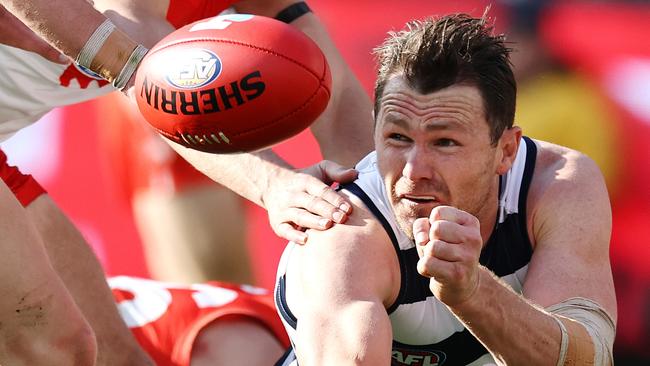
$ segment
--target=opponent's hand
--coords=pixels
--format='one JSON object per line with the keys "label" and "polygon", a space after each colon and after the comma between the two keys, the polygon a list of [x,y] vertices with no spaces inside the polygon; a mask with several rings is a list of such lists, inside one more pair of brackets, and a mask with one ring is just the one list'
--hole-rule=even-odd
{"label": "opponent's hand", "polygon": [[420,260],[417,265],[418,272],[422,275],[430,278],[430,288],[434,295],[444,303],[450,306],[458,305],[470,298],[478,288],[479,272],[479,259],[482,247],[482,240],[479,221],[473,215],[450,206],[438,206],[433,209],[429,217],[416,219],[413,224],[413,231]]}
{"label": "opponent's hand", "polygon": [[57,63],[64,64],[71,63],[70,59],[51,46],[32,31],[18,19],[0,4],[0,43],[17,48],[36,53],[50,61]]}
{"label": "opponent's hand", "polygon": [[351,205],[346,199],[331,188],[330,184],[334,182],[348,182],[354,180],[357,175],[356,170],[345,168],[333,162],[324,160],[319,163],[300,171],[283,170],[270,180],[269,187],[262,197],[264,205],[268,212],[271,226],[277,235],[291,241],[301,244],[307,243],[307,234],[302,230],[306,228],[324,230],[329,228],[335,223],[344,223],[352,210]]}

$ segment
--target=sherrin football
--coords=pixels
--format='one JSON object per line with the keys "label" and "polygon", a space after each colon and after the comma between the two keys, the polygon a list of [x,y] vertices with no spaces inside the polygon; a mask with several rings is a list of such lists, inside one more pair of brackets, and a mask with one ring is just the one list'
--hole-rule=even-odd
{"label": "sherrin football", "polygon": [[202,20],[174,31],[152,48],[139,66],[135,81],[135,93],[140,112],[157,131],[168,139],[193,149],[214,153],[230,153],[254,151],[273,145],[298,133],[310,125],[326,108],[330,96],[331,76],[327,62],[322,52],[310,38],[291,26],[271,18],[242,14],[230,14]]}

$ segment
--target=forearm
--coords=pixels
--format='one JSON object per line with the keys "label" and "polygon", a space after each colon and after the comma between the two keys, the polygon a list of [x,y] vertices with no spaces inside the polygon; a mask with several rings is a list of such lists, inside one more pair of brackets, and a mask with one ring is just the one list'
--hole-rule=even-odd
{"label": "forearm", "polygon": [[[319,145],[324,158],[346,166],[353,166],[364,156],[373,149],[372,132],[373,127],[371,102],[360,83],[343,58],[324,26],[315,13],[307,13],[294,20],[290,24],[308,35],[321,49],[327,58],[332,76],[332,87],[330,101],[325,111],[311,126],[311,130]],[[235,4],[235,9],[239,12],[258,14],[272,17],[287,6],[298,1],[292,0],[273,1],[245,0]]]}
{"label": "forearm", "polygon": [[319,46],[326,56],[332,73],[332,94],[327,108],[311,127],[311,131],[319,144],[322,155],[325,159],[332,160],[347,166],[353,166],[368,153],[374,149],[372,138],[373,123],[372,118],[372,103],[360,83],[339,52],[322,23],[315,14],[306,14],[291,23],[311,37]]}
{"label": "forearm", "polygon": [[0,0],[0,4],[4,5],[7,9],[34,31],[65,54],[71,57],[76,57],[94,31],[105,19],[103,15],[94,9],[90,2],[83,0]]}
{"label": "forearm", "polygon": [[[462,304],[450,308],[465,325],[486,347],[500,365],[557,365],[561,342],[561,332],[557,322],[550,314],[530,303],[510,289],[485,268],[481,267],[479,285],[473,296]],[[581,331],[579,328],[572,328],[571,332]]]}
{"label": "forearm", "polygon": [[27,211],[44,240],[46,251],[54,268],[79,307],[95,333],[98,347],[97,366],[120,366],[153,365],[139,346],[119,315],[112,295],[105,278],[100,264],[86,242],[73,225],[47,196],[42,196],[27,207]]}
{"label": "forearm", "polygon": [[216,182],[221,184],[260,206],[265,208],[263,196],[272,179],[290,170],[291,166],[269,149],[254,153],[231,154],[227,155],[213,154],[206,153],[184,147],[178,144],[166,140],[171,147],[198,170]]}

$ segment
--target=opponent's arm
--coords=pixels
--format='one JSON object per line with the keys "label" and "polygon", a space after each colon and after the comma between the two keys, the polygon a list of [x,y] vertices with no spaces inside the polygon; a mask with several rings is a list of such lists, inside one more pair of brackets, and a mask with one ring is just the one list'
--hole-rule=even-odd
{"label": "opponent's arm", "polygon": [[[594,163],[576,152],[566,152],[544,172],[536,174],[529,196],[529,203],[532,207],[527,214],[531,217],[535,249],[523,287],[524,298],[516,294],[484,267],[477,265],[481,246],[468,245],[467,237],[475,242],[477,227],[468,231],[469,214],[449,207],[435,209],[432,215],[429,239],[437,242],[424,245],[424,256],[419,265],[420,272],[430,277],[432,290],[488,349],[499,364],[554,365],[592,365],[609,365],[615,326],[605,311],[615,318],[616,310],[612,278],[608,257],[611,219],[608,197],[602,177]],[[537,171],[545,164],[544,155],[540,155]],[[543,308],[561,303],[551,313]],[[585,298],[591,301],[576,300],[564,301],[576,298]]]}
{"label": "opponent's arm", "polygon": [[53,62],[65,64],[69,63],[70,59],[62,54],[44,41],[2,6],[0,4],[0,43],[3,44],[36,53]]}
{"label": "opponent's arm", "polygon": [[190,149],[174,143],[168,142],[174,149],[202,173],[251,201],[267,209],[271,225],[276,234],[288,240],[304,244],[307,240],[307,234],[300,230],[296,226],[318,229],[328,229],[334,222],[343,223],[351,211],[351,205],[340,195],[335,192],[328,184],[334,181],[343,182],[353,180],[356,176],[356,170],[347,169],[328,161],[323,161],[302,171],[295,171],[283,160],[272,151],[267,150],[251,154],[217,155]]}
{"label": "opponent's arm", "polygon": [[338,225],[327,231],[310,233],[310,245],[294,247],[287,271],[287,301],[298,320],[295,341],[296,352],[300,365],[389,365],[391,357],[392,331],[386,309],[395,299],[399,290],[399,265],[393,248],[386,232],[357,199],[350,198],[354,205],[354,213],[346,224]]}
{"label": "opponent's arm", "polygon": [[120,317],[100,264],[90,247],[81,234],[65,215],[47,195],[42,195],[26,207],[26,211],[43,239],[45,248],[52,265],[94,331],[97,342],[97,366],[142,366],[153,365],[153,363],[139,345]]}
{"label": "opponent's arm", "polygon": [[[334,222],[343,223],[350,212],[350,205],[327,185],[333,181],[345,182],[356,178],[355,172],[328,162],[322,162],[301,172],[294,172],[293,168],[271,150],[249,154],[217,155],[195,151],[167,141],[183,157],[205,175],[268,210],[271,224],[276,234],[288,240],[303,243],[307,240],[307,235],[295,226],[323,229],[329,228]],[[94,5],[139,42],[148,47],[174,29],[165,19],[169,0],[134,1],[130,0],[96,0]],[[292,23],[301,28],[309,27],[308,32],[325,50],[330,64],[337,65],[337,69],[345,67],[342,73],[350,73],[319,22],[312,14],[305,14]],[[364,123],[355,113],[347,113],[341,106],[345,104],[333,97],[326,111],[315,123],[327,127],[328,131],[336,132],[338,123],[362,130],[371,122]],[[235,4],[236,11],[273,16],[296,1],[279,0],[273,1],[245,0]],[[366,150],[363,143],[325,137],[329,144],[346,143],[354,149],[334,149],[341,152],[332,156],[351,164],[357,161]],[[350,89],[365,97],[355,78],[347,77],[348,81],[333,87],[333,95],[341,95],[337,90]],[[353,137],[366,135],[369,144],[371,134],[369,129],[366,134],[361,132],[346,134]],[[357,111],[363,111],[364,102],[358,102]],[[365,106],[370,110],[370,103],[366,96]],[[339,113],[347,117],[339,119]]]}
{"label": "opponent's arm", "polygon": [[[325,27],[316,14],[312,13],[307,13],[294,20],[291,25],[301,30],[316,42],[326,56],[332,75],[332,94],[327,108],[311,127],[312,132],[317,140],[324,158],[348,166],[352,166],[373,149],[372,132],[373,125],[372,114],[372,103],[360,83],[343,58],[329,35]],[[263,0],[243,0],[236,3],[234,7],[238,12],[258,14],[272,17],[286,7],[298,1],[292,0],[267,1]]]}
{"label": "opponent's arm", "polygon": [[[106,22],[106,17],[97,11],[88,0],[1,0],[0,4],[4,6],[26,25],[53,46],[73,59],[77,59],[81,54],[80,63],[101,75],[119,88],[123,88],[132,79],[134,67],[126,67],[131,56],[137,55],[132,63],[135,67],[144,55],[143,51],[135,42],[119,29],[112,30]],[[93,34],[97,37],[95,42],[88,42]],[[105,25],[105,32],[99,32],[100,25]],[[105,34],[106,38],[99,36]]]}

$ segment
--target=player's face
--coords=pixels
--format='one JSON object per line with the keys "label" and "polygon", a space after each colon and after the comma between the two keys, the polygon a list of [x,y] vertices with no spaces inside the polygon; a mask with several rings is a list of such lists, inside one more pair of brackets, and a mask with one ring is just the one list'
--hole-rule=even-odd
{"label": "player's face", "polygon": [[375,143],[380,171],[400,227],[412,238],[412,223],[418,217],[427,217],[435,206],[448,205],[456,207],[479,217],[485,205],[496,205],[496,193],[498,189],[497,168],[497,149],[491,143],[489,126],[485,118],[483,103],[479,90],[474,86],[456,85],[425,95],[420,94],[409,87],[399,74],[390,79],[386,85],[377,118],[375,133]]}

